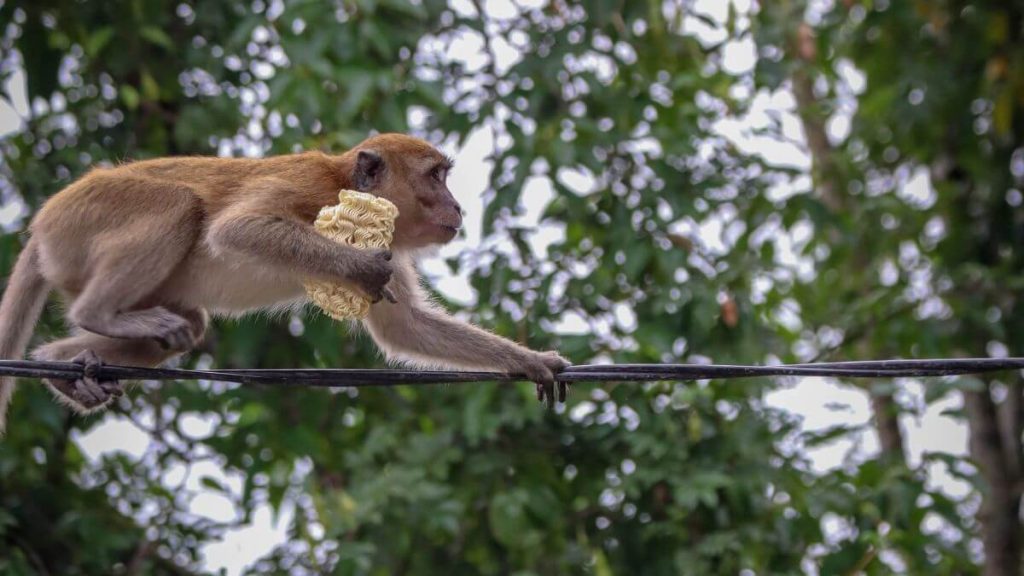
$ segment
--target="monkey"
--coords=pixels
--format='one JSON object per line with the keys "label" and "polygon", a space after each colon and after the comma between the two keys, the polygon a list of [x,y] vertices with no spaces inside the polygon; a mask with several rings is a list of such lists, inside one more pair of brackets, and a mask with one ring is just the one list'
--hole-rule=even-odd
{"label": "monkey", "polygon": [[[555,351],[539,352],[451,316],[427,297],[416,269],[416,257],[425,249],[452,241],[462,226],[462,208],[446,186],[452,162],[427,142],[411,136],[389,133],[372,136],[340,155],[314,151],[262,158],[168,157],[94,168],[47,200],[28,225],[28,239],[13,269],[0,304],[0,357],[11,359],[23,356],[50,291],[56,290],[63,298],[71,335],[36,347],[30,354],[32,359],[83,364],[83,376],[73,380],[43,378],[57,399],[81,414],[102,410],[125,391],[121,382],[96,378],[103,363],[154,367],[195,347],[206,333],[210,317],[300,306],[305,300],[303,278],[336,282],[362,292],[374,302],[362,324],[388,360],[435,368],[502,371],[536,382],[538,398],[555,402],[556,375],[570,364]],[[335,243],[317,233],[312,224],[321,208],[334,203],[340,189],[356,189],[394,202],[399,211],[391,249],[360,249]],[[0,432],[13,389],[13,377],[0,377]],[[565,383],[558,382],[560,400],[564,401]]]}

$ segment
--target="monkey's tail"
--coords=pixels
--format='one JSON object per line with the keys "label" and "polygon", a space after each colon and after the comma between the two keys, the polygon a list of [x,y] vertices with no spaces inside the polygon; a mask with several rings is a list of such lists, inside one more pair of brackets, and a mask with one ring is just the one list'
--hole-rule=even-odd
{"label": "monkey's tail", "polygon": [[[31,238],[18,258],[0,302],[0,359],[20,359],[24,354],[49,292],[49,287],[40,270],[38,248],[35,240]],[[0,378],[0,436],[4,432],[6,421],[6,413],[14,391],[14,377],[4,376]]]}

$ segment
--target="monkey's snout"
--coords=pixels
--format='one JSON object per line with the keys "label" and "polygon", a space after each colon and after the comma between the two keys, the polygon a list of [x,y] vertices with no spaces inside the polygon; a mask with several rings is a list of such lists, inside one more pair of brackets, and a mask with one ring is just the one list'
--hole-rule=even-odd
{"label": "monkey's snout", "polygon": [[446,228],[457,230],[461,228],[463,220],[461,207],[457,202],[453,202],[449,213],[445,214],[442,220],[441,225]]}
{"label": "monkey's snout", "polygon": [[462,225],[462,220],[461,215],[456,214],[453,218],[446,218],[441,222],[439,223],[439,227],[454,237],[458,232]]}

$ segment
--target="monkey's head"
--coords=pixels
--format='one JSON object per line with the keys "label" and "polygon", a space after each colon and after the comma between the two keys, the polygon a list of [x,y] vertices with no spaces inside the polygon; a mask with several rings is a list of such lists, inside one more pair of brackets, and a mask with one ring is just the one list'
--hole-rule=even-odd
{"label": "monkey's head", "polygon": [[356,155],[353,172],[353,185],[359,191],[371,193],[394,203],[399,210],[392,246],[399,248],[415,248],[447,243],[455,237],[462,224],[462,209],[447,187],[446,178],[453,163],[426,141],[401,134],[384,134],[369,138],[351,151]]}

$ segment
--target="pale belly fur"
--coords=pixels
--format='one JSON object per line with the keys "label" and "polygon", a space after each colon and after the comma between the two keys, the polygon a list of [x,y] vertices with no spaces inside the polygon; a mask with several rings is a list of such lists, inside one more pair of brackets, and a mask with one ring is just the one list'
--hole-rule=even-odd
{"label": "pale belly fur", "polygon": [[255,311],[281,312],[301,307],[307,300],[301,277],[288,270],[270,267],[263,263],[258,264],[236,254],[217,256],[202,248],[189,258],[183,266],[161,290],[161,299],[189,307],[202,308],[215,315],[239,315]]}

